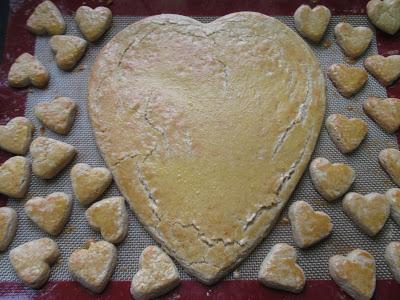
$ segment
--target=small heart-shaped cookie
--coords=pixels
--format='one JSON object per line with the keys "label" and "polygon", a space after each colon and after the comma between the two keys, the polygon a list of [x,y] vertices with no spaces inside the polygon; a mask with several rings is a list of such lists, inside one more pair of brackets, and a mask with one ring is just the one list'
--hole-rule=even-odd
{"label": "small heart-shaped cookie", "polygon": [[337,42],[344,52],[346,56],[353,58],[357,58],[365,52],[369,45],[373,37],[373,33],[371,29],[367,27],[353,27],[350,23],[341,22],[335,26],[334,32]]}
{"label": "small heart-shaped cookie", "polygon": [[32,143],[30,147],[30,151],[32,156],[32,169],[34,174],[41,178],[45,179],[49,179],[55,176],[72,160],[76,153],[76,149],[72,146],[66,143],[61,142],[50,138],[44,137],[37,137]]}
{"label": "small heart-shaped cookie", "polygon": [[16,214],[15,210],[9,207],[0,207],[0,252],[4,251],[7,248],[14,238],[16,233],[18,222],[17,214]]}
{"label": "small heart-shaped cookie", "polygon": [[400,187],[400,151],[396,149],[392,148],[382,150],[379,154],[379,161],[384,170],[386,171],[396,185]]}
{"label": "small heart-shaped cookie", "polygon": [[55,54],[56,62],[59,68],[66,71],[73,69],[78,62],[82,57],[85,52],[87,46],[87,42],[83,39],[79,37],[68,35],[54,35],[50,40],[50,46],[52,50]]}
{"label": "small heart-shaped cookie", "polygon": [[40,228],[46,232],[52,235],[56,236],[60,234],[68,220],[71,213],[72,207],[72,200],[70,196],[64,193],[60,192],[56,192],[51,194],[44,198],[40,197],[35,197],[29,200],[25,204],[25,211],[28,217]]}
{"label": "small heart-shaped cookie", "polygon": [[78,163],[72,168],[71,173],[71,180],[73,189],[76,196],[79,201],[84,205],[89,205],[99,197],[101,196],[111,183],[112,179],[111,172],[107,168],[99,167],[92,168],[87,164],[82,163]]}
{"label": "small heart-shaped cookie", "polygon": [[30,144],[34,127],[28,119],[24,117],[16,117],[11,120],[5,125],[0,125],[0,148],[12,153],[22,155],[26,154]]}
{"label": "small heart-shaped cookie", "polygon": [[399,30],[400,26],[400,0],[370,0],[367,5],[367,14],[369,18],[374,25],[380,29],[385,32],[393,35]]}
{"label": "small heart-shaped cookie", "polygon": [[350,252],[347,256],[337,255],[334,256],[329,259],[329,272],[332,278],[336,283],[342,289],[354,299],[366,300],[371,299],[374,293],[376,283],[375,264],[374,258],[371,254],[363,250],[357,249]]}
{"label": "small heart-shaped cookie", "polygon": [[388,199],[390,203],[391,211],[391,216],[394,221],[400,226],[400,189],[398,188],[391,188],[393,189],[389,189],[385,194],[385,195]]}
{"label": "small heart-shaped cookie", "polygon": [[306,38],[314,42],[319,42],[324,34],[326,30],[330,20],[331,15],[330,11],[327,7],[320,5],[317,6],[312,9],[307,5],[302,5],[298,7],[294,14],[294,18],[295,26],[299,33]]}
{"label": "small heart-shaped cookie", "polygon": [[180,282],[180,279],[178,271],[175,265],[169,256],[162,251],[158,246],[149,246],[143,250],[139,259],[139,271],[134,276],[131,285],[130,291],[134,299],[141,300],[153,299],[166,293],[178,286]]}
{"label": "small heart-shaped cookie", "polygon": [[96,293],[101,293],[106,286],[115,268],[117,260],[117,248],[112,244],[105,241],[101,241],[95,242],[93,241],[88,243],[87,248],[76,250],[70,255],[68,265],[71,276],[86,288]]}
{"label": "small heart-shaped cookie", "polygon": [[400,126],[400,99],[395,98],[379,99],[380,98],[370,96],[363,104],[363,108],[364,112],[378,124],[382,128],[389,133],[393,133],[397,131]]}
{"label": "small heart-shaped cookie", "polygon": [[350,188],[354,181],[356,177],[355,171],[349,166],[345,164],[341,163],[332,163],[326,158],[319,157],[314,159],[311,163],[309,169],[312,182],[315,188],[322,197],[326,200],[330,202],[342,196]]}
{"label": "small heart-shaped cookie", "polygon": [[384,255],[386,262],[388,265],[396,281],[400,284],[400,242],[393,242],[389,243],[385,250],[385,255]]}
{"label": "small heart-shaped cookie", "polygon": [[37,6],[34,11],[28,19],[26,24],[29,31],[35,34],[40,35],[44,35],[46,34],[51,35],[62,34],[65,32],[66,26],[65,22],[60,12],[53,2],[49,1],[44,1]]}
{"label": "small heart-shaped cookie", "polygon": [[356,67],[349,67],[343,64],[334,64],[329,67],[328,72],[328,76],[334,85],[337,89],[344,97],[348,98],[352,96],[358,92],[364,85],[368,79],[368,75],[366,71],[360,68]]}
{"label": "small heart-shaped cookie", "polygon": [[343,202],[343,207],[344,211],[349,218],[359,226],[361,230],[370,236],[375,236],[384,226],[390,214],[390,204],[388,199],[384,195],[377,193],[371,193],[364,196],[357,193],[352,192],[345,195]]}
{"label": "small heart-shaped cookie", "polygon": [[80,6],[76,12],[75,20],[80,30],[87,40],[93,42],[99,39],[103,35],[106,30],[110,28],[112,21],[112,14],[111,10],[106,7],[101,6],[94,9],[87,6]]}
{"label": "small heart-shaped cookie", "polygon": [[59,250],[56,242],[48,238],[43,238],[31,241],[23,244],[11,250],[9,255],[10,261],[20,279],[28,286],[34,288],[39,288],[47,282],[50,274],[50,265],[57,261],[59,254]]}
{"label": "small heart-shaped cookie", "polygon": [[10,86],[15,87],[26,87],[30,85],[40,88],[44,88],[47,84],[49,80],[49,75],[47,69],[42,65],[40,61],[30,54],[28,53],[22,53],[16,60],[12,65],[9,71],[8,76],[8,81]]}
{"label": "small heart-shaped cookie", "polygon": [[12,198],[24,198],[28,190],[31,176],[30,171],[30,166],[29,162],[25,157],[19,156],[14,156],[9,159],[3,163],[0,167],[0,193],[4,194]]}
{"label": "small heart-shaped cookie", "polygon": [[125,238],[127,234],[128,230],[128,218],[127,211],[125,205],[125,201],[123,197],[112,197],[110,198],[104,199],[94,204],[86,210],[86,217],[91,227],[98,231],[100,231],[103,238],[107,241],[113,243],[118,243],[122,242]]}
{"label": "small heart-shaped cookie", "polygon": [[303,201],[296,201],[290,206],[288,214],[292,229],[293,238],[296,245],[301,248],[306,248],[311,246],[315,244],[321,240],[325,238],[331,233],[333,226],[330,216],[323,212],[315,211],[313,209],[307,202]]}
{"label": "small heart-shaped cookie", "polygon": [[332,140],[339,150],[343,153],[348,153],[354,151],[358,147],[365,137],[368,131],[368,127],[366,122],[361,119],[357,118],[352,118],[350,119],[343,115],[339,114],[332,114],[327,118],[326,123],[326,127],[329,134]]}
{"label": "small heart-shaped cookie", "polygon": [[295,248],[285,243],[278,243],[272,247],[270,251],[262,262],[258,275],[258,280],[265,286],[295,293],[301,292],[305,284],[305,276],[301,267],[296,263],[297,259],[297,256]]}
{"label": "small heart-shaped cookie", "polygon": [[364,65],[370,74],[371,74],[384,86],[389,86],[400,77],[400,55],[393,55],[386,57],[379,55],[369,56],[364,62]]}

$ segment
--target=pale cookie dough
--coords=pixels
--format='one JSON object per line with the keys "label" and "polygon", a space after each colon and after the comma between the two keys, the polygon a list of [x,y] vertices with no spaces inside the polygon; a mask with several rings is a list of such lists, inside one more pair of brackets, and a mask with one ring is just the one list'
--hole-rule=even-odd
{"label": "pale cookie dough", "polygon": [[390,242],[387,246],[385,250],[385,255],[384,255],[386,262],[388,265],[392,274],[396,281],[400,284],[400,242],[394,241],[396,242]]}
{"label": "pale cookie dough", "polygon": [[134,276],[131,285],[130,291],[135,300],[143,300],[152,299],[165,294],[179,285],[180,279],[178,271],[175,265],[169,256],[162,251],[158,246],[149,246],[144,249],[139,259],[139,271]]}
{"label": "pale cookie dough", "polygon": [[363,54],[369,46],[373,37],[373,33],[371,29],[367,27],[354,27],[350,24],[345,22],[341,22],[335,26],[334,31],[337,43],[342,49],[346,56],[353,58],[357,58]]}
{"label": "pale cookie dough", "polygon": [[303,290],[305,283],[305,276],[301,267],[296,263],[297,259],[297,254],[295,248],[285,243],[278,243],[272,247],[270,251],[262,262],[258,275],[258,280],[265,286],[291,292],[298,293]]}
{"label": "pale cookie dough", "polygon": [[391,217],[400,227],[400,189],[398,188],[391,188],[393,189],[389,189],[385,194],[385,195],[388,199],[390,203],[391,211]]}
{"label": "pale cookie dough", "polygon": [[319,134],[325,109],[326,81],[313,52],[300,36],[276,19],[255,12],[241,12],[228,15],[209,23],[202,23],[187,17],[175,15],[163,15],[148,17],[132,24],[116,35],[103,49],[93,65],[88,87],[88,109],[97,144],[122,194],[143,225],[169,255],[174,257],[189,273],[208,285],[214,283],[234,269],[271,230],[307,166]]}
{"label": "pale cookie dough", "polygon": [[19,88],[26,87],[30,85],[40,88],[44,88],[47,84],[49,80],[49,75],[47,69],[43,66],[41,62],[29,53],[22,53],[16,60],[12,65],[9,71],[8,76],[8,81],[10,86]]}
{"label": "pale cookie dough", "polygon": [[307,202],[303,201],[296,201],[290,206],[288,215],[291,225],[293,238],[296,245],[301,248],[306,248],[311,246],[317,243],[328,236],[332,232],[333,226],[330,216],[323,212],[318,211],[314,211],[312,207]]}
{"label": "pale cookie dough", "polygon": [[367,5],[367,14],[369,18],[374,25],[380,29],[385,32],[393,35],[399,30],[400,26],[400,0],[370,0]]}
{"label": "pale cookie dough", "polygon": [[112,244],[105,241],[101,241],[95,242],[93,241],[88,243],[87,248],[74,251],[69,258],[68,267],[73,278],[86,288],[96,293],[101,293],[105,288],[109,281],[116,266],[117,260],[117,248]]}
{"label": "pale cookie dough", "polygon": [[356,173],[351,166],[341,163],[331,163],[327,158],[318,157],[313,160],[310,165],[309,169],[312,182],[315,188],[322,197],[326,200],[330,202],[340,197],[346,193],[353,183],[356,177]]}
{"label": "pale cookie dough", "polygon": [[123,197],[110,197],[112,198],[107,198],[95,203],[86,210],[86,218],[92,228],[96,230],[101,232],[102,237],[107,241],[115,244],[122,242],[125,238],[127,234],[128,230],[128,216],[125,204],[125,201]]}
{"label": "pale cookie dough", "polygon": [[0,193],[8,196],[12,198],[24,198],[29,188],[31,175],[30,172],[30,164],[28,160],[24,157],[20,156],[14,156],[9,159],[3,163],[0,167]]}
{"label": "pale cookie dough", "polygon": [[363,109],[366,114],[371,118],[382,128],[389,133],[393,133],[397,131],[400,126],[400,99],[395,98],[379,99],[380,98],[370,96],[363,104]]}
{"label": "pale cookie dough", "polygon": [[5,125],[0,125],[0,148],[14,154],[24,155],[28,151],[30,143],[31,143],[32,135],[34,131],[34,127],[28,119],[24,117],[17,117],[12,119]]}
{"label": "pale cookie dough", "polygon": [[106,7],[100,6],[93,9],[87,6],[80,6],[76,12],[75,20],[80,30],[87,40],[93,42],[97,40],[104,34],[106,30],[110,28],[112,23],[112,14],[111,10]]}
{"label": "pale cookie dough", "polygon": [[72,70],[82,57],[86,51],[87,43],[85,40],[79,37],[68,35],[54,35],[50,40],[50,46],[55,55],[56,62],[59,68],[66,71]]}
{"label": "pale cookie dough", "polygon": [[27,215],[37,226],[49,234],[55,236],[59,235],[68,221],[71,213],[72,207],[72,200],[70,196],[64,193],[60,192],[57,192],[50,194],[44,198],[40,197],[35,197],[31,199],[26,202],[24,207]]}
{"label": "pale cookie dough", "polygon": [[326,30],[330,20],[331,15],[330,11],[326,6],[318,5],[312,9],[311,9],[309,5],[302,5],[298,7],[294,14],[294,18],[295,26],[301,35],[314,42],[320,42]]}
{"label": "pale cookie dough", "polygon": [[50,274],[50,265],[56,262],[59,256],[59,250],[56,242],[48,238],[43,238],[35,240],[23,244],[11,250],[9,255],[10,261],[16,272],[16,273],[23,283],[32,288],[39,288],[47,282]]}
{"label": "pale cookie dough", "polygon": [[6,250],[9,245],[13,240],[15,236],[17,228],[18,223],[18,219],[17,214],[13,208],[7,207],[0,207],[0,252]]}
{"label": "pale cookie dough", "polygon": [[339,114],[331,114],[326,120],[326,127],[330,137],[339,150],[343,153],[348,153],[353,151],[357,148],[367,135],[368,129],[367,123],[361,119],[357,118],[347,118],[346,116]]}
{"label": "pale cookie dough", "polygon": [[360,68],[356,67],[349,67],[343,64],[332,64],[329,68],[327,73],[332,82],[337,89],[344,97],[349,98],[358,92],[364,85],[368,79],[368,75],[366,71]]}
{"label": "pale cookie dough", "polygon": [[30,150],[32,157],[32,167],[33,173],[39,177],[44,179],[48,179],[52,178],[58,174],[74,157],[76,153],[76,149],[72,146],[66,143],[49,138],[45,137],[38,137],[31,143]]}
{"label": "pale cookie dough", "polygon": [[76,102],[72,99],[68,97],[58,97],[53,100],[49,102],[45,102],[37,104],[34,108],[34,113],[36,117],[40,120],[42,124],[54,132],[59,134],[66,135],[68,134],[73,124],[77,108]]}
{"label": "pale cookie dough", "polygon": [[388,86],[395,82],[400,76],[400,55],[393,55],[386,57],[379,55],[374,55],[369,57],[364,61],[364,65],[368,72],[370,73],[384,86]]}
{"label": "pale cookie dough", "polygon": [[104,193],[107,188],[108,188],[112,181],[112,177],[111,173],[107,168],[101,167],[97,167],[91,168],[88,164],[82,163],[78,163],[72,168],[70,176],[71,177],[72,187],[76,197],[82,205],[89,205]]}
{"label": "pale cookie dough", "polygon": [[379,156],[379,160],[380,164],[382,167],[387,173],[395,184],[400,187],[400,151],[396,149],[392,148],[388,148],[381,151],[380,150]]}
{"label": "pale cookie dough", "polygon": [[57,35],[65,33],[66,25],[64,19],[60,12],[53,2],[49,1],[44,1],[37,6],[34,11],[28,19],[26,24],[29,31],[35,34],[40,35],[46,35],[44,34],[53,35]]}
{"label": "pale cookie dough", "polygon": [[346,194],[343,200],[343,209],[346,214],[352,221],[358,225],[361,230],[370,236],[375,236],[384,226],[390,214],[390,205],[389,201],[384,195],[376,193],[371,193],[364,196],[357,193],[352,192],[347,194]]}
{"label": "pale cookie dough", "polygon": [[371,254],[363,250],[357,249],[350,252],[347,256],[337,255],[334,256],[329,259],[329,271],[332,278],[340,288],[344,290],[348,294],[355,300],[367,300],[372,298],[376,284],[376,274],[375,259]]}

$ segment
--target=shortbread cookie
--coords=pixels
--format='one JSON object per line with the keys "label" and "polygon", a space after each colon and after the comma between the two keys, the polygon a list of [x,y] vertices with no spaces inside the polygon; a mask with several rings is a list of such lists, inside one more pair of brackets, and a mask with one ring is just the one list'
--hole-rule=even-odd
{"label": "shortbread cookie", "polygon": [[35,116],[40,120],[42,124],[54,132],[65,135],[68,134],[73,124],[77,108],[76,102],[72,99],[67,97],[56,97],[53,101],[40,103],[35,106],[34,109]]}
{"label": "shortbread cookie", "polygon": [[343,96],[348,98],[352,96],[358,92],[364,85],[368,79],[368,75],[366,71],[360,68],[356,67],[349,67],[343,64],[332,64],[329,68],[327,73],[332,82],[337,89]]}
{"label": "shortbread cookie", "polygon": [[30,85],[40,88],[44,88],[47,84],[49,80],[49,75],[47,70],[37,58],[28,53],[22,53],[16,60],[12,65],[9,71],[8,76],[8,81],[10,86],[19,88],[26,87]]}
{"label": "shortbread cookie", "polygon": [[74,157],[76,153],[76,149],[72,146],[66,143],[49,138],[45,137],[37,137],[32,143],[30,147],[30,151],[32,155],[32,167],[33,173],[39,177],[44,179],[48,179],[52,178],[58,174]]}
{"label": "shortbread cookie", "polygon": [[73,189],[77,199],[84,205],[89,205],[104,193],[111,183],[112,179],[111,172],[106,168],[101,167],[97,167],[91,168],[88,164],[82,163],[77,163],[72,169],[70,175]]}
{"label": "shortbread cookie", "polygon": [[388,265],[395,280],[400,284],[400,242],[395,241],[388,244],[385,250],[385,255],[384,255],[386,262]]}
{"label": "shortbread cookie", "polygon": [[128,230],[128,218],[124,197],[112,197],[110,198],[104,199],[94,204],[86,210],[86,217],[91,227],[98,231],[100,231],[103,238],[107,241],[113,243],[118,243],[122,242],[125,238],[127,234]]}
{"label": "shortbread cookie", "polygon": [[376,282],[376,270],[374,257],[366,251],[357,249],[350,252],[347,256],[337,255],[334,256],[329,259],[329,271],[332,278],[336,283],[342,289],[354,299],[359,300],[366,300],[371,299],[374,293]]}
{"label": "shortbread cookie", "polygon": [[291,225],[293,238],[296,245],[301,248],[306,248],[311,246],[317,243],[328,236],[332,232],[333,226],[330,216],[323,212],[315,211],[313,209],[307,202],[303,201],[296,201],[290,206],[288,215]]}
{"label": "shortbread cookie", "polygon": [[105,241],[100,241],[96,242],[92,241],[87,244],[87,248],[74,251],[69,258],[68,266],[72,277],[86,288],[96,293],[101,293],[105,288],[114,271],[117,260],[117,248],[112,244]]}
{"label": "shortbread cookie", "polygon": [[50,46],[55,55],[56,63],[60,69],[68,71],[74,68],[75,66],[85,53],[87,45],[87,42],[83,39],[79,37],[68,35],[54,35],[50,40]]}
{"label": "shortbread cookie", "polygon": [[374,25],[380,29],[385,32],[393,35],[399,30],[400,26],[400,0],[370,0],[367,5],[367,14],[369,18]]}
{"label": "shortbread cookie", "polygon": [[18,222],[17,214],[13,208],[7,207],[0,207],[0,252],[4,251],[7,248],[14,238],[16,233]]}
{"label": "shortbread cookie", "polygon": [[364,139],[368,131],[368,127],[366,122],[361,119],[357,118],[347,118],[346,116],[339,114],[332,114],[327,118],[326,123],[326,127],[330,137],[339,150],[343,153],[348,153],[354,151],[360,144]]}
{"label": "shortbread cookie", "polygon": [[270,251],[262,262],[258,275],[258,280],[265,286],[295,293],[299,293],[303,290],[305,283],[305,276],[301,267],[296,263],[297,259],[297,254],[295,248],[285,243],[278,243],[272,247]]}
{"label": "shortbread cookie", "polygon": [[166,293],[178,286],[180,282],[180,279],[178,271],[175,265],[169,256],[162,251],[158,246],[149,246],[143,250],[139,259],[139,271],[134,276],[131,285],[130,291],[134,299],[141,300],[153,299]]}
{"label": "shortbread cookie", "polygon": [[100,6],[93,9],[87,6],[80,6],[76,12],[75,20],[80,30],[87,40],[93,42],[97,40],[104,34],[106,30],[110,28],[112,21],[112,14],[111,10],[106,7]]}
{"label": "shortbread cookie", "polygon": [[56,262],[59,256],[59,250],[56,242],[48,238],[43,238],[35,240],[23,244],[11,250],[9,255],[10,261],[20,279],[28,286],[34,288],[39,288],[47,282],[50,274],[50,265]]}
{"label": "shortbread cookie", "polygon": [[310,165],[309,169],[312,182],[315,188],[322,197],[326,200],[330,202],[340,197],[346,193],[353,183],[356,177],[356,174],[353,168],[348,165],[341,163],[331,163],[327,158],[318,157],[313,160]]}
{"label": "shortbread cookie", "polygon": [[30,166],[29,162],[25,157],[19,156],[14,156],[9,159],[3,163],[0,167],[0,193],[4,194],[12,198],[24,198],[28,190],[31,176],[30,171]]}
{"label": "shortbread cookie", "polygon": [[398,188],[391,188],[393,189],[389,189],[385,194],[385,195],[388,199],[390,203],[391,211],[391,217],[400,227],[400,189]]}
{"label": "shortbread cookie", "polygon": [[302,5],[298,7],[294,14],[294,18],[295,26],[298,31],[301,35],[314,42],[319,42],[324,34],[326,30],[330,20],[331,14],[329,9],[325,6],[319,5],[311,9],[309,5]]}
{"label": "shortbread cookie", "polygon": [[381,151],[380,150],[379,156],[379,160],[380,164],[387,173],[391,178],[396,185],[400,187],[400,151],[396,149],[392,148],[388,148]]}
{"label": "shortbread cookie", "polygon": [[29,31],[35,34],[40,35],[46,35],[44,34],[53,35],[57,35],[65,33],[66,26],[65,22],[60,12],[53,2],[49,1],[44,1],[37,6],[34,11],[28,19],[26,24]]}
{"label": "shortbread cookie", "polygon": [[369,56],[364,62],[364,65],[370,74],[371,74],[384,86],[389,86],[400,77],[400,55],[393,55],[386,57],[379,55]]}
{"label": "shortbread cookie", "polygon": [[344,211],[349,218],[359,226],[361,230],[370,236],[375,236],[384,226],[390,214],[390,204],[388,199],[384,195],[376,193],[371,193],[364,196],[357,193],[352,192],[347,194],[346,194],[343,200],[343,207]]}
{"label": "shortbread cookie", "polygon": [[400,99],[395,98],[379,99],[380,98],[370,96],[363,104],[363,108],[365,113],[377,123],[382,128],[389,133],[393,133],[397,131],[400,126]]}
{"label": "shortbread cookie", "polygon": [[345,22],[341,22],[335,26],[334,31],[337,43],[342,49],[346,56],[353,58],[357,58],[363,54],[369,46],[373,36],[373,33],[371,29],[367,27],[354,27],[350,24]]}
{"label": "shortbread cookie", "polygon": [[5,125],[0,126],[0,148],[1,148],[11,153],[23,155],[28,151],[34,129],[34,127],[28,119],[24,117],[17,117],[12,119]]}
{"label": "shortbread cookie", "polygon": [[56,236],[60,234],[68,220],[70,216],[72,208],[72,200],[70,196],[64,193],[60,192],[57,192],[50,194],[44,198],[40,197],[35,197],[29,200],[25,204],[25,211],[28,217],[40,228],[51,235]]}

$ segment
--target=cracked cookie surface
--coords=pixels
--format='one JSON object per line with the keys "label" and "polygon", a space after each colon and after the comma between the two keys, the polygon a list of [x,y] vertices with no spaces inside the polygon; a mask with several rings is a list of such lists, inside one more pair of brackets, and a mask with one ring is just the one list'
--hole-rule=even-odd
{"label": "cracked cookie surface", "polygon": [[325,107],[325,81],[319,65],[310,49],[298,35],[276,19],[256,13],[243,12],[228,15],[208,24],[203,24],[190,18],[174,15],[164,15],[147,18],[129,26],[114,37],[101,52],[93,67],[89,83],[88,101],[90,115],[98,146],[120,190],[148,231],[188,272],[206,283],[216,282],[241,262],[271,229],[306,167],[319,134]]}

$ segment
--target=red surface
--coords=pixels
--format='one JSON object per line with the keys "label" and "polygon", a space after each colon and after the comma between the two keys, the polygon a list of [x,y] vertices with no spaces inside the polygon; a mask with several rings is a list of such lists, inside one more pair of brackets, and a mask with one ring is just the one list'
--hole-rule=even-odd
{"label": "red surface", "polygon": [[[364,14],[367,0],[338,0],[312,1],[290,0],[147,0],[114,0],[110,7],[115,15],[139,15],[143,16],[164,13],[174,13],[186,15],[204,15],[219,16],[233,12],[247,10],[256,11],[270,15],[291,15],[300,4],[305,3],[315,6],[315,2],[328,6],[334,14],[340,15],[347,14]],[[179,288],[162,299],[282,299],[350,299],[336,285],[332,280],[309,280],[304,291],[300,295],[296,295],[265,288],[256,281],[232,280],[234,281],[223,281],[214,286],[210,287],[201,284],[196,281],[183,281]],[[34,38],[24,27],[27,18],[35,7],[41,0],[15,1],[19,4],[11,6],[4,51],[1,63],[0,74],[0,124],[4,124],[13,117],[24,115],[26,96],[29,91],[25,89],[19,90],[9,88],[7,84],[7,73],[12,62],[23,52],[33,52]],[[0,282],[0,296],[9,299],[31,298],[40,299],[121,299],[130,298],[129,287],[131,283],[124,281],[112,281],[102,295],[93,295],[75,282],[69,281],[62,282],[49,282],[43,289],[36,291],[28,288],[17,282]],[[398,54],[400,47],[400,33],[393,37],[385,34],[377,30],[378,52],[383,55]],[[400,298],[400,286],[392,280],[378,280],[374,299],[383,299],[388,300]],[[82,3],[94,7],[100,5],[105,5],[105,1],[53,0],[59,7],[63,14],[72,14]],[[388,88],[388,96],[400,98],[400,83]],[[0,150],[0,162],[6,160],[11,155]],[[6,205],[6,198],[0,195],[0,206]],[[398,137],[400,143],[400,133]]]}

